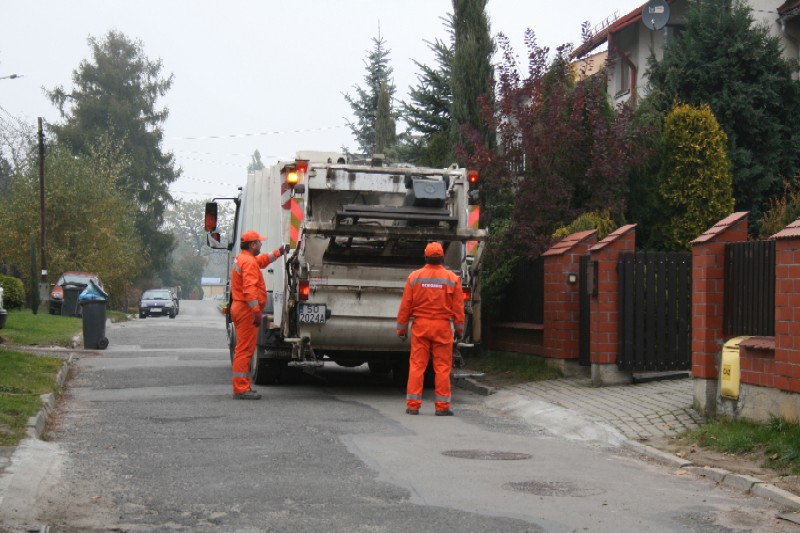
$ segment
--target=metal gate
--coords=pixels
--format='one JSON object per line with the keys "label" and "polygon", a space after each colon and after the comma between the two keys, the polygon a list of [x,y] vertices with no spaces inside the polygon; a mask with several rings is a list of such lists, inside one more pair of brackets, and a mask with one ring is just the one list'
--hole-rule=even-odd
{"label": "metal gate", "polygon": [[691,368],[691,297],[692,291],[691,268],[691,254],[680,252],[623,252],[620,257],[618,267],[620,282],[620,342],[617,363],[620,369],[632,371],[653,371],[686,370]]}

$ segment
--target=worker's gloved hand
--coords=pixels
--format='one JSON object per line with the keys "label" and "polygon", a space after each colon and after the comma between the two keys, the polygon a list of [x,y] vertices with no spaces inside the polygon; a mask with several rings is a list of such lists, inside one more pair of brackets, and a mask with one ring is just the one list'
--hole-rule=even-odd
{"label": "worker's gloved hand", "polygon": [[282,252],[285,256],[287,254],[291,251],[291,247],[289,243],[283,243],[281,247]]}
{"label": "worker's gloved hand", "polygon": [[464,336],[463,332],[459,333],[460,332],[455,332],[454,337],[454,342],[458,343],[464,340]]}
{"label": "worker's gloved hand", "polygon": [[252,313],[253,325],[256,326],[260,326],[262,319],[262,314],[260,310],[254,310]]}
{"label": "worker's gloved hand", "polygon": [[406,341],[407,339],[407,333],[398,333],[398,337],[402,340],[400,341]]}

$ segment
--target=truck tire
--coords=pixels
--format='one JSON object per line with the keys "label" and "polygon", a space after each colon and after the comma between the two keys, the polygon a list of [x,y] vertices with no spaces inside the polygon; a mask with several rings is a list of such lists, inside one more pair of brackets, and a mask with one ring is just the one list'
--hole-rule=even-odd
{"label": "truck tire", "polygon": [[368,361],[368,367],[371,373],[375,375],[387,375],[392,371],[392,367],[390,363],[386,361],[382,361]]}
{"label": "truck tire", "polygon": [[235,353],[236,341],[236,331],[232,322],[229,326],[228,344],[229,352],[231,363],[233,363]]}
{"label": "truck tire", "polygon": [[251,361],[251,370],[250,377],[252,382],[258,385],[271,385],[279,381],[287,362],[279,360],[262,358],[256,352]]}
{"label": "truck tire", "polygon": [[407,357],[394,360],[392,364],[392,381],[393,385],[404,390],[406,389],[408,380],[409,370],[409,361]]}

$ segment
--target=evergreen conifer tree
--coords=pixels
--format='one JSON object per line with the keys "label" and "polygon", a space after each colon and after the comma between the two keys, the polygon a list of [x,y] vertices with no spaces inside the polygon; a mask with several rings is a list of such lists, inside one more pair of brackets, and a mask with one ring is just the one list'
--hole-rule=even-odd
{"label": "evergreen conifer tree", "polygon": [[494,42],[490,34],[489,20],[485,10],[487,0],[453,0],[453,11],[454,52],[451,73],[451,89],[452,95],[450,141],[453,147],[461,146],[463,151],[468,149],[462,127],[467,126],[479,132],[486,146],[495,147],[495,134],[482,118],[479,99],[493,93],[494,72],[491,61],[495,50]]}
{"label": "evergreen conifer tree", "polygon": [[739,0],[692,0],[689,5],[684,31],[677,35],[668,46],[661,61],[651,59],[649,67],[650,92],[653,105],[665,116],[676,101],[696,106],[708,104],[728,139],[728,149],[733,171],[733,187],[737,210],[751,211],[751,219],[754,223],[771,198],[783,192],[783,181],[796,178],[800,160],[800,82],[791,78],[798,65],[782,57],[779,39],[770,35],[766,27],[755,24],[750,8]]}
{"label": "evergreen conifer tree", "polygon": [[355,123],[347,122],[356,140],[360,152],[364,154],[372,154],[376,146],[376,135],[378,104],[381,87],[385,85],[389,103],[389,116],[394,120],[396,114],[391,105],[396,89],[391,77],[394,71],[389,64],[390,51],[386,46],[386,41],[379,36],[373,39],[373,48],[367,56],[364,80],[365,86],[354,86],[355,96],[348,94],[344,95],[355,116]]}

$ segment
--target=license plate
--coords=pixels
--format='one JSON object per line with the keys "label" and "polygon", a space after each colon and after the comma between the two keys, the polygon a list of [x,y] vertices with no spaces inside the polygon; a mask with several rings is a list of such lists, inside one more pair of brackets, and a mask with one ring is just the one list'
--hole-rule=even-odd
{"label": "license plate", "polygon": [[300,304],[299,311],[299,322],[305,324],[324,324],[326,321],[326,304]]}
{"label": "license plate", "polygon": [[159,314],[163,311],[162,310],[161,308],[151,308],[151,314]]}

